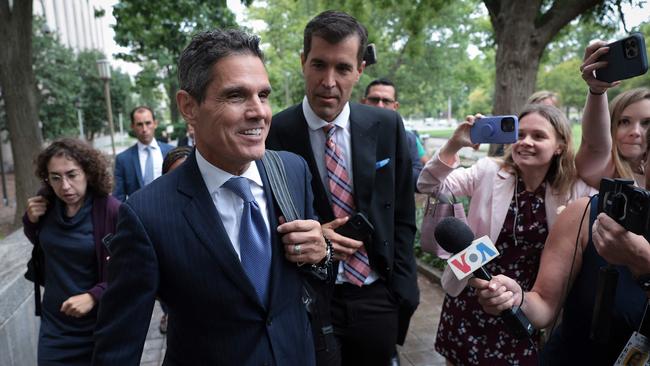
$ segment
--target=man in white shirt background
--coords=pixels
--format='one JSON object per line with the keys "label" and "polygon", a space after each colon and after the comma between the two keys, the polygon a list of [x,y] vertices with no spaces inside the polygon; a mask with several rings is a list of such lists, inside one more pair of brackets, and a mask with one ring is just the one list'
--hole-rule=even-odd
{"label": "man in white shirt background", "polygon": [[173,147],[165,143],[155,140],[155,132],[158,122],[156,121],[154,112],[150,107],[144,106],[138,106],[131,111],[131,128],[139,142],[116,156],[114,177],[115,183],[113,191],[113,195],[120,200],[124,201],[133,193],[151,182],[162,174],[162,164],[165,156]]}

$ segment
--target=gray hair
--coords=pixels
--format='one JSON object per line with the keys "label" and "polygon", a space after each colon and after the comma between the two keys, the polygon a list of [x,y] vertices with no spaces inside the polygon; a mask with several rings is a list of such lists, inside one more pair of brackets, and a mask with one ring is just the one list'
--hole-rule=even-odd
{"label": "gray hair", "polygon": [[224,30],[216,29],[197,34],[193,37],[190,43],[183,51],[178,62],[178,76],[180,89],[184,90],[201,104],[205,98],[206,88],[212,80],[211,67],[217,62],[226,56],[249,54],[257,57],[264,62],[264,56],[259,47],[260,37],[235,29]]}

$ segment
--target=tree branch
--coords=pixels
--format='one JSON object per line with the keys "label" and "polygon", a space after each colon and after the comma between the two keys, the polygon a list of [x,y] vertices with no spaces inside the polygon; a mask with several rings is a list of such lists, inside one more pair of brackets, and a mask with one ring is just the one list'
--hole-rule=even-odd
{"label": "tree branch", "polygon": [[586,11],[603,2],[603,0],[556,0],[548,11],[542,15],[538,24],[539,36],[544,45],[551,41],[554,36],[565,26],[575,18]]}
{"label": "tree branch", "polygon": [[485,0],[483,1],[488,11],[490,18],[491,23],[493,24],[493,28],[497,28],[494,25],[496,24],[501,8],[501,1],[497,0]]}

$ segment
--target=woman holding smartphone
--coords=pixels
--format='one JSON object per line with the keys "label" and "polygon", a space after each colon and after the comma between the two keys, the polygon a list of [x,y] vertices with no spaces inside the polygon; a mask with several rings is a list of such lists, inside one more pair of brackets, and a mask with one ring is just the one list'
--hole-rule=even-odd
{"label": "woman holding smartphone", "polygon": [[[489,314],[498,314],[503,310],[518,306],[536,328],[550,327],[563,308],[561,321],[544,348],[542,365],[613,365],[633,333],[640,328],[645,310],[648,321],[648,300],[650,296],[650,245],[644,237],[630,232],[604,213],[598,213],[598,198],[591,199],[584,198],[574,201],[561,213],[549,234],[534,285],[530,290],[522,289],[513,277],[492,272],[494,276],[490,282],[472,278],[471,285],[477,287],[478,300]],[[610,271],[615,271],[617,276],[614,295],[606,299],[612,302],[611,314],[600,319],[610,321],[610,327],[604,335],[608,338],[599,342],[592,340],[591,333],[601,270],[606,264],[611,264]],[[650,185],[650,167],[646,162],[645,171],[645,186]],[[645,141],[650,140],[650,134],[646,134]]]}
{"label": "woman holding smartphone", "polygon": [[589,89],[582,119],[582,142],[576,156],[576,166],[579,176],[592,186],[598,188],[603,177],[633,179],[638,186],[645,187],[644,162],[646,158],[645,133],[650,125],[650,89],[644,88],[633,89],[619,94],[611,103],[611,108],[608,107],[607,89],[616,86],[621,82],[607,82],[596,79],[594,72],[608,65],[604,61],[597,61],[610,50],[605,43],[600,41],[592,44],[586,48],[584,61],[580,69]]}
{"label": "woman holding smartphone", "polygon": [[[472,116],[459,125],[451,138],[426,165],[418,179],[418,189],[424,193],[452,193],[456,196],[472,197],[468,214],[468,222],[476,237],[488,235],[502,255],[485,266],[489,272],[505,273],[517,279],[525,290],[533,284],[548,231],[556,217],[558,208],[579,197],[590,195],[593,190],[576,177],[570,125],[563,114],[555,107],[538,104],[526,106],[519,116],[519,140],[507,148],[503,159],[483,158],[469,168],[459,168],[458,151],[463,147],[474,146],[470,139],[470,130],[476,119]],[[527,340],[518,340],[511,336],[500,318],[485,314],[476,300],[476,291],[449,277],[450,271],[446,270],[442,285],[448,293],[443,305],[435,346],[436,350],[446,358],[449,364],[501,364],[538,365],[537,345]]]}

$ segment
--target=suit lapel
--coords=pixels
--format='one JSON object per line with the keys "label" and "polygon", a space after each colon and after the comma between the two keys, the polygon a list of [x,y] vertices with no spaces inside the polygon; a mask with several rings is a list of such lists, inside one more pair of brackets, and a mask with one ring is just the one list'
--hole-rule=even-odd
{"label": "suit lapel", "polygon": [[[377,157],[376,153],[377,135],[379,127],[379,120],[369,120],[360,115],[354,104],[350,103],[350,121],[353,179],[355,203],[358,211],[367,212],[372,198],[372,188],[374,185],[376,159],[385,157]],[[363,189],[358,188],[363,187]]]}
{"label": "suit lapel", "polygon": [[135,168],[136,175],[138,182],[140,188],[144,187],[143,176],[140,164],[139,157],[138,147],[137,143],[131,147],[131,159],[134,165],[134,170]]}
{"label": "suit lapel", "polygon": [[289,151],[291,151],[301,156],[306,160],[312,176],[312,189],[314,196],[314,207],[317,214],[322,222],[328,222],[334,219],[333,212],[329,200],[328,192],[324,186],[313,154],[308,129],[308,125],[302,110],[302,104],[298,104],[293,111],[295,118],[288,119],[286,123],[280,126],[284,129],[280,135],[284,137],[283,145]]}
{"label": "suit lapel", "polygon": [[241,285],[240,288],[256,303],[262,306],[252,284],[248,278],[232,245],[210,195],[206,187],[197,165],[195,153],[192,153],[187,164],[183,164],[179,169],[183,169],[180,175],[178,186],[179,191],[191,197],[189,204],[183,209],[183,213],[189,225],[198,237],[200,242],[208,251],[227,275],[236,283]]}

